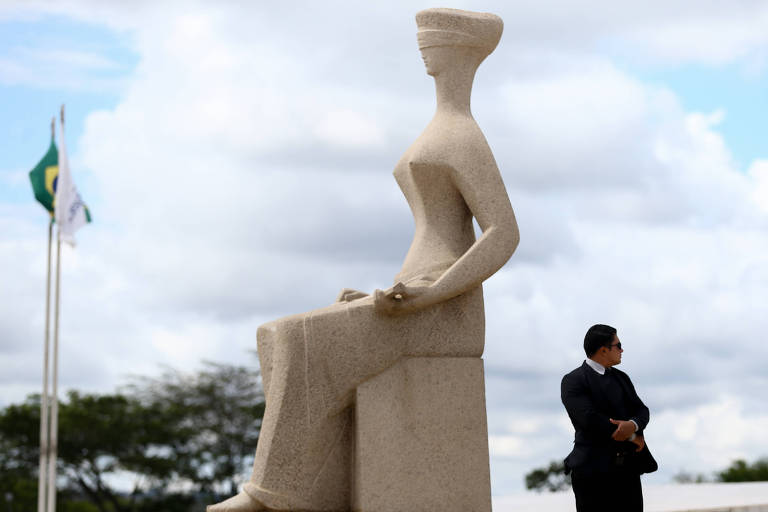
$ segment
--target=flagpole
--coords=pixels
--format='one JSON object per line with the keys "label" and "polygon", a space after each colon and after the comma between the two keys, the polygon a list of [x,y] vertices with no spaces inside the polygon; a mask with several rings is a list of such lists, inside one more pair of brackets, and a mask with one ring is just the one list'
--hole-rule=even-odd
{"label": "flagpole", "polygon": [[[48,389],[50,338],[50,305],[51,271],[51,254],[53,223],[53,218],[51,218],[48,225],[47,266],[46,291],[45,325],[43,371],[43,390],[41,396],[40,450],[39,459],[38,500],[38,512],[45,512],[46,502],[46,468],[48,461]],[[52,120],[52,130],[54,125]]]}
{"label": "flagpole", "polygon": [[48,477],[48,512],[55,512],[56,506],[56,481],[57,473],[56,469],[57,455],[58,402],[57,386],[58,382],[58,352],[59,330],[60,278],[60,267],[61,241],[57,239],[56,250],[56,269],[54,323],[52,378],[50,438]]}
{"label": "flagpole", "polygon": [[[56,271],[54,321],[54,330],[53,353],[51,418],[50,435],[50,448],[48,476],[48,512],[56,512],[56,480],[57,476],[56,465],[57,461],[58,423],[58,359],[60,292],[60,275],[61,241],[60,224],[57,228]],[[62,103],[60,115],[62,144],[64,135],[64,106]]]}

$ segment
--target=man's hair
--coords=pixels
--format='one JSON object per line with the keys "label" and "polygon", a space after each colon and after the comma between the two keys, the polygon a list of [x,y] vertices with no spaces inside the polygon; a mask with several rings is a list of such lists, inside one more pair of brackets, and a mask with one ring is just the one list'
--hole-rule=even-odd
{"label": "man's hair", "polygon": [[612,344],[617,331],[614,327],[602,324],[596,324],[589,328],[584,339],[584,349],[587,356],[590,357],[596,353],[603,346],[607,347]]}

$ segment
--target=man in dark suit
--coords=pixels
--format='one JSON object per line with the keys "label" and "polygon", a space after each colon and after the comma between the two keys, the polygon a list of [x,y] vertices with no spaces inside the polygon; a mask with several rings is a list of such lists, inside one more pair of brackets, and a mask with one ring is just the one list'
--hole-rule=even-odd
{"label": "man in dark suit", "polygon": [[599,324],[588,329],[584,341],[584,349],[588,358],[581,366],[564,376],[561,385],[561,398],[575,429],[574,448],[564,461],[566,470],[572,473],[572,484],[578,512],[601,512],[606,511],[643,512],[643,501],[639,470],[631,463],[634,452],[644,449],[643,431],[649,420],[649,411],[638,396],[628,376],[623,372],[612,367],[620,363],[623,350],[615,328]]}

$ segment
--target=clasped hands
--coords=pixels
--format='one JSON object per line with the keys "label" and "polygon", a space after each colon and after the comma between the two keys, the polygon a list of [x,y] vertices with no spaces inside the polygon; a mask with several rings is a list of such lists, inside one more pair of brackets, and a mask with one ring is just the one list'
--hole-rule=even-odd
{"label": "clasped hands", "polygon": [[637,445],[636,451],[638,452],[642,450],[644,446],[644,439],[642,435],[637,435],[632,439],[630,439],[636,430],[636,425],[634,422],[627,420],[618,420],[610,419],[611,423],[618,426],[612,435],[612,438],[617,441],[629,441]]}
{"label": "clasped hands", "polygon": [[[413,311],[428,306],[436,301],[432,300],[433,290],[428,286],[408,286],[399,282],[392,287],[386,290],[375,290],[373,295],[375,308],[377,312],[389,315],[396,315]],[[349,302],[369,296],[368,294],[354,289],[343,288],[335,302]]]}

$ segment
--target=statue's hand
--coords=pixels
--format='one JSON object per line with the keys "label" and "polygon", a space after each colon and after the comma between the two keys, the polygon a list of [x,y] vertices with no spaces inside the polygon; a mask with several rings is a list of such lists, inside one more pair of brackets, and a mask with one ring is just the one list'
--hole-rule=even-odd
{"label": "statue's hand", "polygon": [[401,283],[398,283],[389,289],[384,291],[376,289],[374,293],[374,305],[377,312],[389,315],[396,315],[411,312],[431,304],[427,299],[431,288],[427,286],[407,286]]}
{"label": "statue's hand", "polygon": [[343,288],[340,292],[336,299],[336,302],[348,302],[368,296],[367,293],[356,290],[349,288]]}

